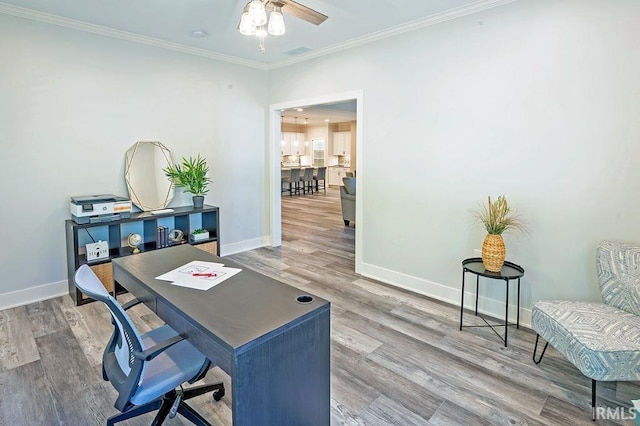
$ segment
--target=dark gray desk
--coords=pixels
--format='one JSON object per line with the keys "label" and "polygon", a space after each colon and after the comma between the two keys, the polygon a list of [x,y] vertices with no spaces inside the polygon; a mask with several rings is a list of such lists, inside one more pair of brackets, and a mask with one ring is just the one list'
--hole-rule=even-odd
{"label": "dark gray desk", "polygon": [[143,302],[170,326],[183,335],[204,354],[231,376],[232,390],[232,412],[234,425],[330,425],[330,302],[315,296],[310,303],[299,303],[296,299],[305,292],[245,268],[239,273],[207,291],[196,290],[172,285],[154,277],[194,260],[216,261],[231,267],[241,267],[230,260],[219,258],[189,245],[182,245],[118,258],[112,261],[114,280]]}

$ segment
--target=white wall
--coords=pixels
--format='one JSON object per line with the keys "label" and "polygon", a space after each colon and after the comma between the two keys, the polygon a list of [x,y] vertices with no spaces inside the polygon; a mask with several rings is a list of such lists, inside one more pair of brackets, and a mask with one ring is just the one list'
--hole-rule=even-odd
{"label": "white wall", "polygon": [[[525,307],[542,298],[598,299],[594,257],[596,244],[605,238],[639,242],[640,184],[640,49],[639,2],[632,0],[521,0],[514,3],[299,64],[270,71],[270,102],[279,103],[360,89],[364,91],[363,161],[358,165],[363,211],[362,223],[357,225],[362,235],[362,273],[458,304],[462,261],[480,248],[485,231],[473,222],[471,211],[489,196],[504,194],[528,221],[529,236],[505,235],[508,259],[525,267],[522,302]],[[484,308],[501,313],[505,286],[494,281],[494,287],[482,290]]]}
{"label": "white wall", "polygon": [[[123,176],[124,151],[137,140],[161,140],[179,156],[201,153],[211,162],[213,185],[206,202],[221,206],[223,254],[262,244],[267,231],[268,194],[266,188],[265,110],[267,105],[363,89],[362,163],[358,165],[363,209],[360,271],[370,276],[453,302],[459,301],[460,261],[481,246],[484,231],[472,222],[471,210],[489,195],[505,194],[529,221],[530,236],[506,236],[508,258],[526,267],[522,302],[528,307],[538,298],[563,297],[597,299],[594,259],[595,245],[604,238],[639,241],[640,183],[640,107],[640,52],[637,47],[640,4],[634,0],[520,0],[514,3],[268,73],[16,18],[0,14],[0,146],[4,161],[0,173],[0,192],[5,203],[0,218],[5,229],[0,258],[0,308],[53,294],[66,284],[64,229],[69,196],[101,193],[126,194]],[[483,291],[485,309],[501,309],[502,285]],[[190,202],[180,195],[175,203]]]}
{"label": "white wall", "polygon": [[[69,196],[106,193],[128,195],[124,179],[125,150],[138,140],[160,140],[172,151],[175,159],[200,153],[209,161],[213,183],[205,202],[221,207],[221,250],[223,254],[261,245],[268,228],[265,183],[265,107],[267,100],[265,72],[22,19],[0,14],[0,149],[3,161],[0,170],[0,191],[4,205],[0,212],[3,234],[0,262],[0,308],[18,304],[66,291],[66,263],[64,221],[69,218]],[[189,195],[178,193],[173,205],[189,205]]]}

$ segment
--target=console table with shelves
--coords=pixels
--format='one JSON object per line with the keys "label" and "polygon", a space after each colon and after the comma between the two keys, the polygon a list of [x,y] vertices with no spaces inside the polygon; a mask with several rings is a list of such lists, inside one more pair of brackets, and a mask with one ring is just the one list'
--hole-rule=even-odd
{"label": "console table with shelves", "polygon": [[[177,242],[169,241],[169,246],[188,243],[214,255],[219,255],[219,207],[206,205],[199,210],[192,207],[174,207],[172,212],[153,214],[149,212],[132,213],[130,218],[121,219],[113,221],[79,224],[70,219],[65,221],[69,294],[78,306],[93,301],[75,288],[73,277],[76,271],[82,264],[88,264],[100,279],[107,290],[113,295],[122,290],[117,287],[113,279],[111,260],[123,256],[134,255],[133,250],[128,244],[128,236],[133,233],[139,234],[142,238],[142,242],[138,247],[141,252],[162,249],[161,244],[157,239],[157,227],[165,227],[170,230],[177,229],[183,233],[183,239]],[[86,244],[105,240],[108,244],[108,257],[87,261]],[[209,238],[195,242],[190,241],[189,236],[195,229],[203,229],[209,232]]]}

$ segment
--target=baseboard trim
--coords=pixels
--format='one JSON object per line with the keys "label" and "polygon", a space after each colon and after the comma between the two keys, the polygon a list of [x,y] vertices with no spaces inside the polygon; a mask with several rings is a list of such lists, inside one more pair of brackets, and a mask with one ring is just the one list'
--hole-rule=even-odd
{"label": "baseboard trim", "polygon": [[221,245],[220,250],[221,256],[226,256],[267,246],[269,245],[269,238],[270,237],[266,236],[256,238],[225,245]]}
{"label": "baseboard trim", "polygon": [[[359,273],[366,277],[377,280],[396,287],[414,292],[455,306],[460,307],[461,285],[458,283],[458,288],[443,284],[438,283],[362,262],[359,269]],[[478,311],[483,314],[492,316],[499,319],[504,318],[505,304],[504,300],[498,300],[480,296],[478,302]],[[520,325],[531,329],[531,309],[521,307],[520,312]],[[475,310],[475,292],[471,292],[465,291],[465,308]],[[516,312],[518,306],[511,303],[509,305],[509,321],[515,323],[517,317]]]}
{"label": "baseboard trim", "polygon": [[64,281],[55,282],[7,293],[0,294],[0,301],[1,299],[0,310],[8,309],[57,297],[68,294],[68,284],[67,280],[62,280]]}

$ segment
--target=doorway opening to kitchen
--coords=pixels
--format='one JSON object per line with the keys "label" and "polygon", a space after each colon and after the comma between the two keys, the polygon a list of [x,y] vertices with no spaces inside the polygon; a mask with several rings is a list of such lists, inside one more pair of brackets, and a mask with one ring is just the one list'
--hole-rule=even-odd
{"label": "doorway opening to kitchen", "polygon": [[[340,188],[342,177],[357,173],[357,193],[361,191],[362,181],[362,90],[308,99],[303,99],[270,106],[271,130],[270,135],[271,145],[270,202],[271,222],[270,226],[272,246],[281,246],[283,236],[283,224],[298,227],[292,230],[294,234],[307,223],[310,231],[325,235],[332,232],[335,236],[344,233],[347,237],[339,244],[349,244],[348,234],[351,230],[351,241],[355,240],[355,272],[358,272],[361,259],[359,247],[362,233],[361,212],[362,197],[356,197],[356,227],[345,228],[340,205]],[[327,192],[325,197],[323,190],[312,195],[308,191],[306,196],[282,194],[281,175],[292,168],[319,167],[327,166],[326,179]],[[331,231],[323,230],[323,225],[330,225]],[[283,217],[283,203],[287,211]]]}

